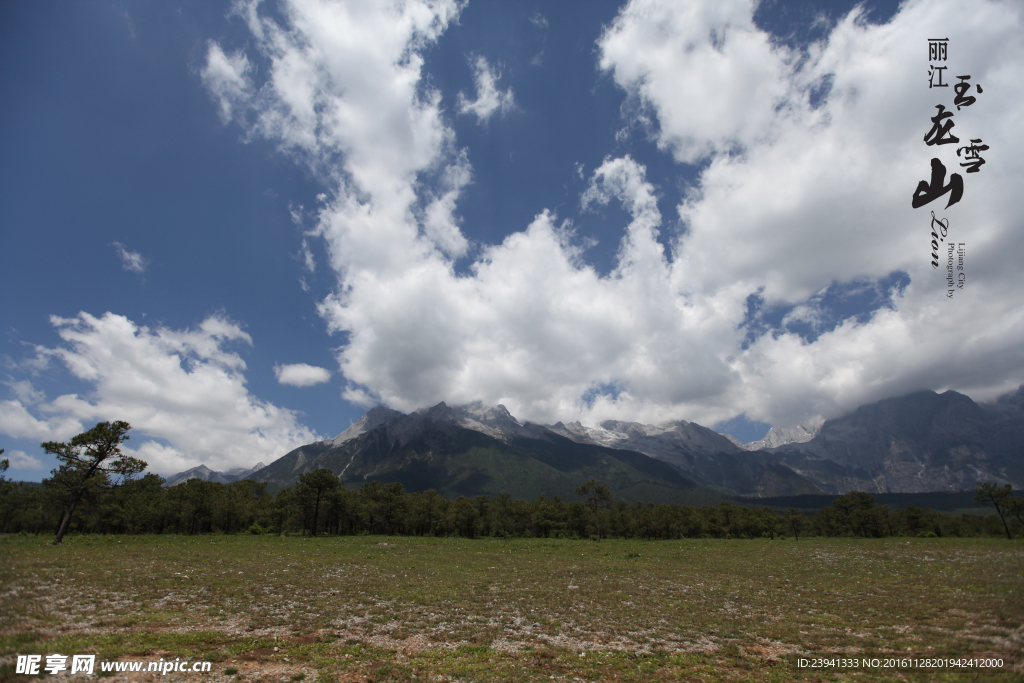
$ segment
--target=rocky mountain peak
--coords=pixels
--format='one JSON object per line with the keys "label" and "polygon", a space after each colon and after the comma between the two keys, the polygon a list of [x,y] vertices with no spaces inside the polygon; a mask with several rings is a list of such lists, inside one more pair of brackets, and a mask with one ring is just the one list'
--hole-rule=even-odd
{"label": "rocky mountain peak", "polygon": [[[591,427],[576,421],[545,426],[517,420],[504,405],[487,406],[481,402],[452,406],[442,402],[407,415],[383,406],[371,409],[335,439],[302,446],[254,474],[253,479],[285,484],[302,472],[328,465],[340,476],[361,479],[376,476],[383,460],[394,457],[395,477],[414,477],[415,467],[426,468],[445,481],[451,472],[431,458],[463,457],[463,448],[504,448],[486,443],[497,440],[556,468],[570,467],[584,455],[605,464],[608,457],[642,464],[640,454],[667,464],[693,482],[748,495],[786,495],[857,490],[904,492],[971,489],[980,480],[1020,485],[1024,478],[1017,445],[1024,442],[1024,386],[992,403],[980,404],[957,392],[920,392],[863,405],[848,414],[821,424],[807,423],[786,429],[773,427],[763,440],[744,445],[695,423],[679,420],[652,425],[612,419]],[[244,472],[217,473],[203,465],[173,477],[167,484],[198,478],[225,483],[249,476]],[[461,484],[451,491],[468,496],[479,489]],[[600,449],[614,449],[621,457]],[[406,473],[413,460],[419,463]],[[478,465],[465,461],[466,468]]]}
{"label": "rocky mountain peak", "polygon": [[172,475],[165,480],[164,486],[168,487],[183,483],[191,479],[197,479],[225,484],[244,479],[265,466],[262,462],[251,468],[234,468],[225,472],[215,471],[203,464],[185,471]]}
{"label": "rocky mountain peak", "polygon": [[786,428],[772,426],[766,436],[762,439],[744,444],[741,447],[749,451],[755,451],[767,448],[773,448],[792,443],[805,443],[813,439],[821,428],[822,421],[808,425],[798,425]]}
{"label": "rocky mountain peak", "polygon": [[362,434],[375,428],[391,419],[403,415],[402,413],[383,406],[377,406],[368,411],[349,427],[338,435],[331,441],[334,446],[338,446]]}
{"label": "rocky mountain peak", "polygon": [[224,472],[225,475],[235,477],[238,479],[243,479],[248,475],[257,471],[265,466],[263,462],[258,462],[256,465],[250,468],[245,468],[241,467],[233,468]]}

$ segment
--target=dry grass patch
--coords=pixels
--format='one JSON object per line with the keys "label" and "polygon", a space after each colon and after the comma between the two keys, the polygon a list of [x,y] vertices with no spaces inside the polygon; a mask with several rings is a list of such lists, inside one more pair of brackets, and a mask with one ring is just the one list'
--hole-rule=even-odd
{"label": "dry grass patch", "polygon": [[[387,537],[283,538],[261,536],[70,537],[60,549],[47,546],[44,538],[0,538],[0,658],[0,678],[9,677],[14,654],[95,653],[104,658],[203,658],[214,662],[214,679],[240,683],[260,680],[305,681],[704,680],[893,680],[893,671],[812,671],[795,666],[797,657],[913,654],[918,656],[1000,654],[1008,665],[987,680],[1019,680],[1024,629],[1024,550],[1020,543],[993,539],[867,539],[627,541],[452,539]],[[897,674],[907,680],[977,680],[977,672],[905,670]],[[123,674],[124,680],[142,681],[141,674]]]}

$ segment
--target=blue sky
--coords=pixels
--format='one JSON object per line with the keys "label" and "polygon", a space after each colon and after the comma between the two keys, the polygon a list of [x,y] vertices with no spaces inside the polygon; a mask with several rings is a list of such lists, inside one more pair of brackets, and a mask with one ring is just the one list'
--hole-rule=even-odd
{"label": "blue sky", "polygon": [[[0,250],[3,254],[0,443],[16,478],[39,479],[54,465],[38,443],[66,439],[100,420],[126,419],[134,425],[130,445],[162,475],[204,463],[219,470],[271,461],[291,448],[339,432],[377,402],[406,411],[441,401],[503,403],[519,418],[541,422],[688,419],[754,441],[772,425],[814,424],[867,402],[920,389],[954,389],[986,401],[1024,382],[1021,258],[1020,66],[1024,58],[1020,6],[1009,2],[768,2],[341,3],[265,2],[6,2],[0,9]],[[955,110],[949,90],[929,89],[927,38],[949,35],[949,70],[984,85],[974,105]],[[955,145],[929,146],[922,141],[939,102],[954,113],[960,139],[983,138],[990,148],[979,173],[960,169]],[[966,244],[966,285],[948,297],[944,269],[930,266],[930,211],[949,220],[949,238]],[[935,155],[964,178],[964,199],[947,209],[945,199],[914,210],[909,198]]]}

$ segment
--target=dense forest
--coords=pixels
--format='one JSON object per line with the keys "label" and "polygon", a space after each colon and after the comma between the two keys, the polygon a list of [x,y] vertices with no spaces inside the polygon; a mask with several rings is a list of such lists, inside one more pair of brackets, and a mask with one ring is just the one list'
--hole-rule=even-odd
{"label": "dense forest", "polygon": [[[160,476],[150,474],[115,487],[95,486],[84,495],[68,525],[68,533],[143,534],[274,533],[347,535],[358,534],[567,537],[605,536],[656,539],[708,537],[737,538],[828,536],[1003,536],[1005,531],[998,515],[953,515],[913,507],[897,510],[875,504],[871,494],[854,492],[836,498],[831,506],[809,515],[793,510],[781,513],[769,508],[754,509],[726,502],[711,506],[661,505],[583,499],[568,502],[556,497],[522,501],[507,496],[446,499],[432,491],[409,493],[399,484],[370,481],[357,490],[345,487],[329,469],[303,475],[298,485],[269,495],[265,484],[246,480],[224,484],[193,479],[166,489]],[[50,479],[41,484],[6,482],[0,500],[0,533],[55,534],[68,507],[67,492]],[[1019,535],[1024,524],[1012,515],[1008,520],[1010,532]]]}

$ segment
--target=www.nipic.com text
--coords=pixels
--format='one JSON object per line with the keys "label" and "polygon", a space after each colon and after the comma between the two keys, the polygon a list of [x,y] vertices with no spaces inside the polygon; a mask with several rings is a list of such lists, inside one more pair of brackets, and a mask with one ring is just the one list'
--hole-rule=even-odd
{"label": "www.nipic.com text", "polygon": [[[96,655],[77,655],[69,656],[54,654],[45,657],[45,663],[42,655],[17,655],[16,674],[38,675],[42,672],[56,674],[63,672],[93,674],[95,669]],[[206,673],[211,671],[211,662],[205,661],[192,662],[178,659],[172,661],[160,659],[159,661],[99,661],[99,672],[155,672],[165,675],[172,672],[185,672]]]}

